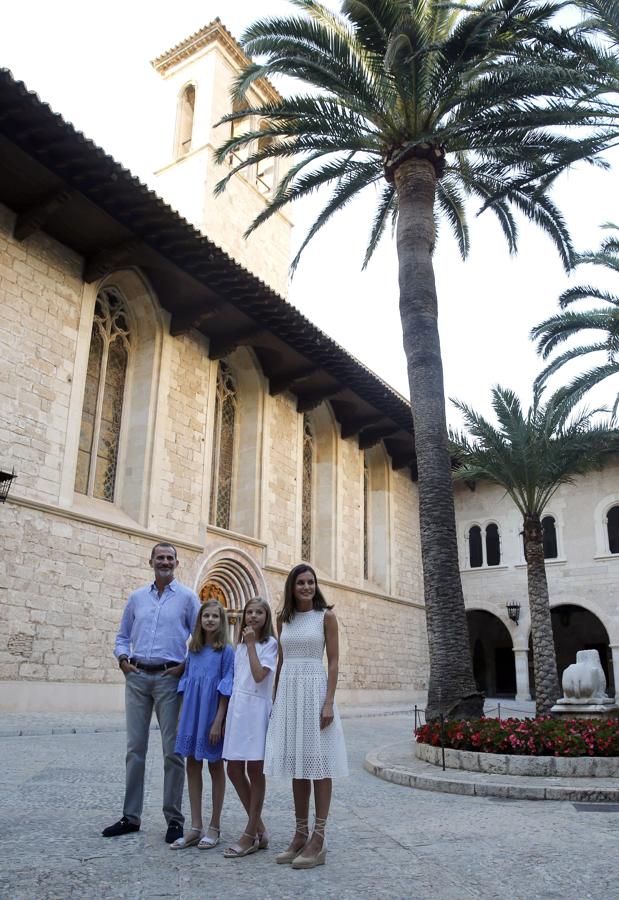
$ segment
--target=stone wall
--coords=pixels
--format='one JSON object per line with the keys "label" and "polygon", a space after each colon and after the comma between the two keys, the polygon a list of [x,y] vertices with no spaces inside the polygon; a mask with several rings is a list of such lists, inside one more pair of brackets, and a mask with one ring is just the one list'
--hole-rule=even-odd
{"label": "stone wall", "polygon": [[0,464],[14,466],[20,472],[19,485],[20,492],[53,501],[58,499],[82,292],[81,261],[75,254],[40,233],[20,244],[11,238],[15,216],[0,205],[0,383],[1,424],[0,433]]}
{"label": "stone wall", "polygon": [[[545,560],[551,608],[564,605],[581,607],[597,617],[607,631],[614,667],[615,688],[619,691],[619,554],[609,552],[606,528],[606,514],[609,507],[619,504],[619,458],[611,457],[602,469],[574,479],[572,484],[561,486],[551,500],[545,513],[555,518],[558,547],[558,558]],[[467,609],[489,612],[501,620],[509,632],[516,658],[516,672],[519,696],[526,700],[529,694],[527,667],[530,620],[528,605],[527,575],[522,542],[522,518],[513,503],[501,488],[477,483],[474,493],[462,484],[456,489],[456,511],[463,589]],[[489,521],[496,523],[499,529],[501,552],[500,565],[471,568],[468,549],[468,531],[476,523],[484,530]],[[520,604],[520,621],[516,624],[507,617],[507,602]]]}
{"label": "stone wall", "polygon": [[[0,432],[0,464],[19,473],[9,500],[0,510],[0,708],[116,708],[122,701],[122,679],[110,650],[128,592],[149,579],[148,557],[153,543],[164,537],[178,544],[181,580],[198,590],[208,578],[212,559],[228,555],[263,581],[272,603],[279,606],[287,570],[298,562],[300,543],[300,474],[301,420],[292,395],[269,396],[262,375],[254,379],[258,412],[250,427],[259,431],[256,467],[238,490],[255,491],[257,533],[245,536],[207,526],[215,364],[207,358],[207,342],[198,332],[172,339],[156,298],[139,297],[141,317],[148,299],[156,332],[141,379],[152,371],[155,384],[141,408],[133,394],[128,409],[147,436],[142,475],[148,505],[142,517],[139,504],[108,503],[73,493],[84,375],[97,285],[85,287],[80,278],[81,260],[40,233],[19,244],[11,237],[14,215],[0,208],[0,347],[3,428]],[[387,690],[392,698],[415,695],[424,689],[427,666],[416,509],[416,489],[407,471],[389,473],[389,583],[378,585],[363,583],[362,457],[354,438],[342,441],[333,423],[333,497],[335,565],[321,580],[341,624],[341,689],[354,699],[370,699]]]}

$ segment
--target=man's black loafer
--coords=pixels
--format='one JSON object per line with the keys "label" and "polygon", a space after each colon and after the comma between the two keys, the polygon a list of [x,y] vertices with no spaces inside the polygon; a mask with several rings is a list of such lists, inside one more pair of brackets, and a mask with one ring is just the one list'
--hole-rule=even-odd
{"label": "man's black loafer", "polygon": [[168,825],[165,837],[165,843],[171,844],[179,838],[183,837],[184,831],[183,826],[176,821],[171,821]]}
{"label": "man's black loafer", "polygon": [[139,831],[141,825],[130,822],[127,817],[123,816],[120,820],[112,825],[105,828],[102,832],[102,836],[109,837],[118,836]]}

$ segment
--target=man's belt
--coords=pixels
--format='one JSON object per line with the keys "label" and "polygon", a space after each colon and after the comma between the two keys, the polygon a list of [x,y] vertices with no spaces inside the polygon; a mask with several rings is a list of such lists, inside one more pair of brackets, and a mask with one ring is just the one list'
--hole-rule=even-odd
{"label": "man's belt", "polygon": [[147,673],[158,673],[180,665],[179,663],[172,661],[154,665],[144,664],[138,661],[134,658],[130,658],[129,663],[133,665],[138,669]]}

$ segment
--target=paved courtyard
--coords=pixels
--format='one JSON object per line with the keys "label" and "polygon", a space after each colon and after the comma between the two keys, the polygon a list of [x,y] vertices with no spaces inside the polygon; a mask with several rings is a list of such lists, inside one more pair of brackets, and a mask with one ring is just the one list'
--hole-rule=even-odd
{"label": "paved courtyard", "polygon": [[[347,718],[345,723],[352,777],[336,783],[330,823],[327,865],[311,871],[296,871],[274,864],[275,852],[286,844],[293,824],[288,782],[270,781],[264,815],[272,833],[272,849],[241,860],[225,860],[219,847],[214,850],[174,852],[163,842],[164,824],[161,812],[161,758],[158,732],[152,732],[148,765],[146,807],[141,832],[113,840],[100,837],[101,828],[119,817],[123,786],[124,737],[117,720],[101,723],[109,731],[50,734],[52,717],[38,717],[40,735],[0,736],[1,767],[0,772],[0,896],[18,900],[49,900],[125,898],[151,900],[167,898],[296,898],[431,898],[435,900],[561,898],[565,900],[612,900],[619,897],[619,866],[616,861],[619,838],[619,807],[602,805],[590,812],[569,802],[506,801],[413,790],[377,779],[361,768],[367,750],[402,739],[411,731],[411,715]],[[223,816],[223,841],[230,842],[245,823],[235,793],[229,787]],[[95,716],[74,722],[80,728],[95,728]]]}

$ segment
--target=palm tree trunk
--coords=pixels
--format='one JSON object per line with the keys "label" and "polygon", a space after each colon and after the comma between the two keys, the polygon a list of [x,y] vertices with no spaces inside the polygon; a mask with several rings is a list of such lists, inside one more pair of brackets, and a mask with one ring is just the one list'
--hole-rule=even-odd
{"label": "palm tree trunk", "polygon": [[400,310],[408,372],[418,471],[420,533],[429,652],[430,676],[426,716],[431,720],[443,712],[451,718],[478,717],[483,711],[483,696],[477,690],[473,674],[466,617],[459,569],[450,456],[448,450],[442,364],[437,318],[437,301],[432,259],[434,240],[434,209],[436,174],[433,165],[426,160],[413,158],[400,165],[395,172],[395,184],[399,203],[397,242],[399,264]]}
{"label": "palm tree trunk", "polygon": [[531,515],[524,519],[524,539],[527,562],[528,595],[531,620],[531,628],[536,696],[536,715],[546,715],[561,695],[559,685],[551,617],[543,548],[543,532],[540,517]]}

